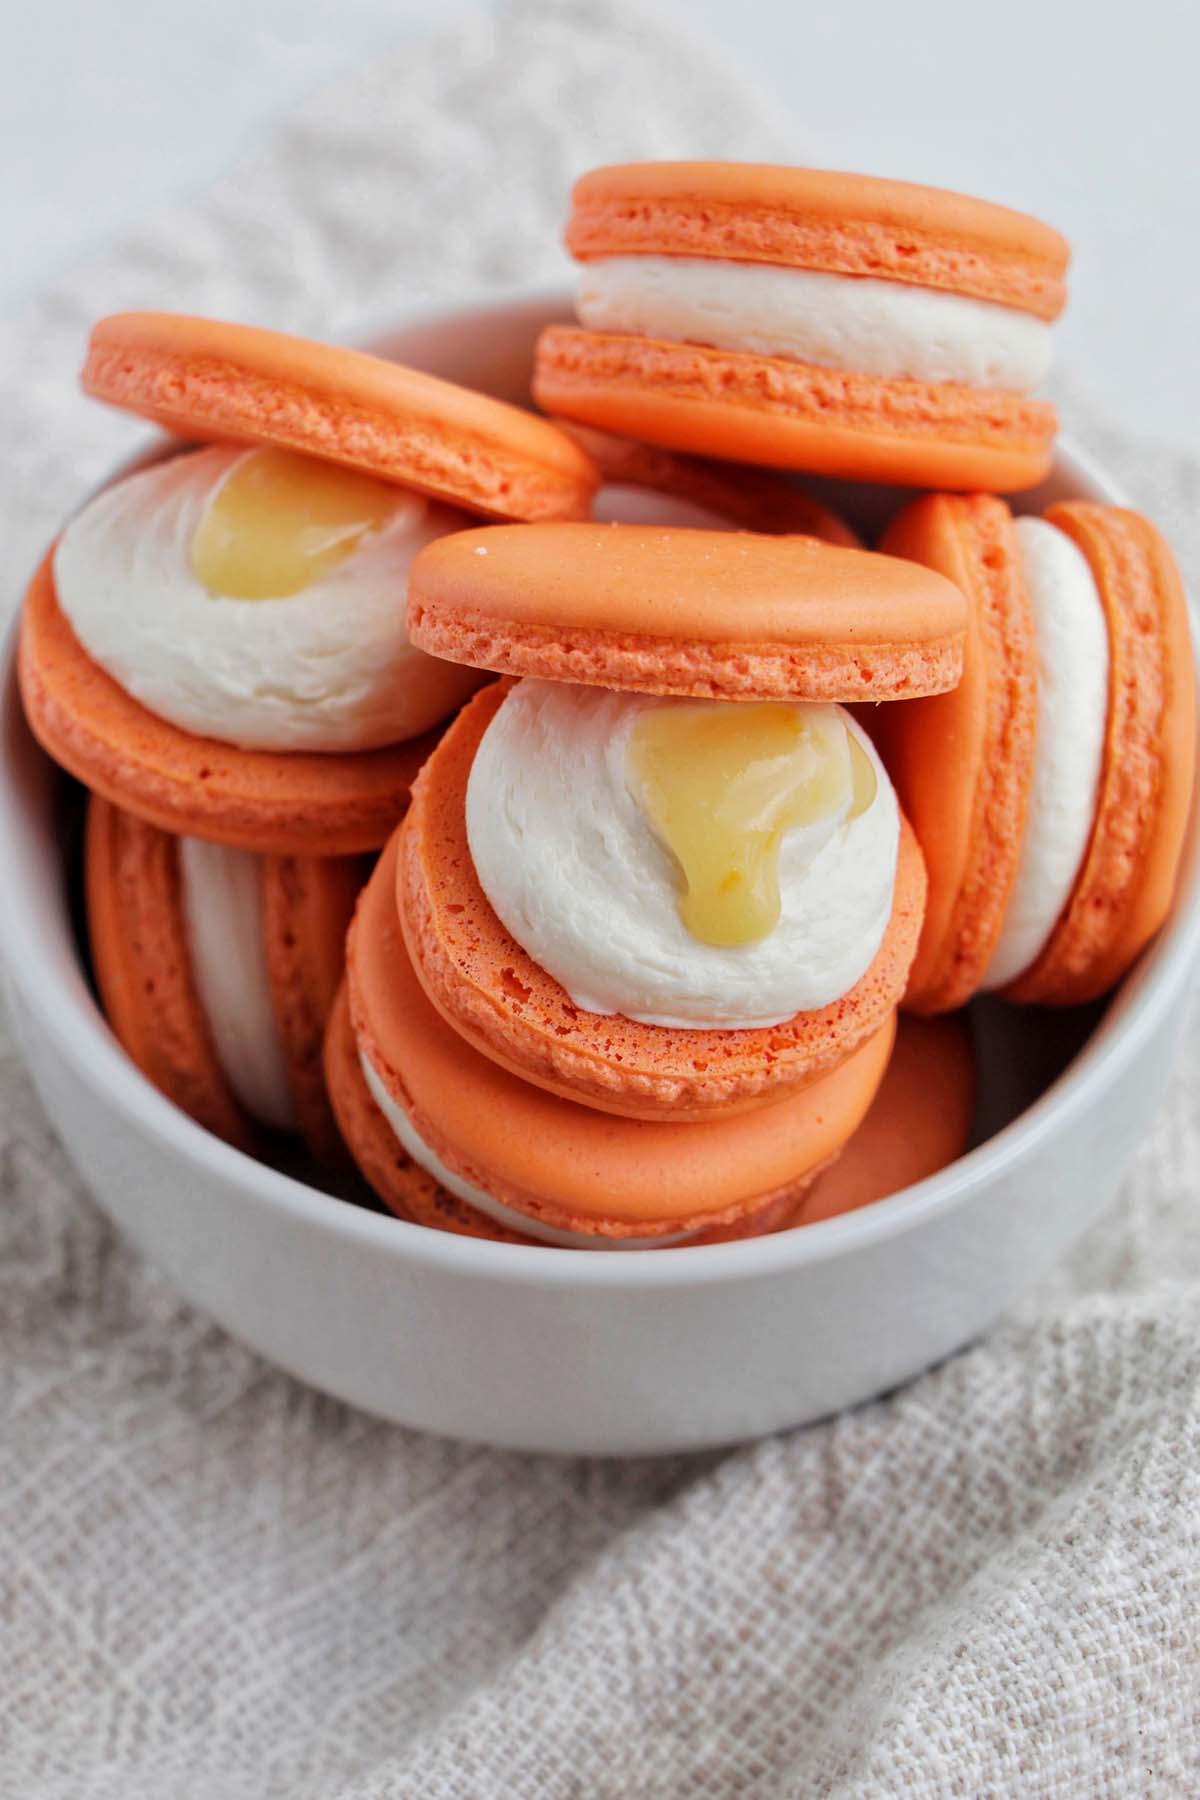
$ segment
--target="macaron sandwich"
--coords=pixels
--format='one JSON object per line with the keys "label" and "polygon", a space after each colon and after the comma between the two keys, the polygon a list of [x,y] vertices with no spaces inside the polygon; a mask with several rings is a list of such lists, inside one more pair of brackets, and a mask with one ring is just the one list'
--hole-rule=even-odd
{"label": "macaron sandwich", "polygon": [[[1167,916],[1192,803],[1197,736],[1191,639],[1179,571],[1151,522],[1123,508],[1062,500],[1039,511],[1005,499],[1048,473],[1058,419],[1037,395],[1066,293],[1067,243],[1046,224],[994,204],[900,182],[759,164],[657,163],[597,169],[574,188],[566,240],[580,267],[576,322],[548,326],[534,357],[536,415],[383,360],[258,329],[158,314],[123,314],[95,328],[83,374],[88,393],[161,424],[178,439],[91,500],[65,527],[25,598],[18,671],[28,720],[46,750],[90,789],[84,882],[95,983],[117,1038],[146,1076],[204,1126],[250,1154],[273,1155],[288,1132],[326,1165],[352,1161],[384,1207],[413,1224],[508,1244],[652,1252],[806,1227],[867,1205],[948,1165],[969,1144],[978,1078],[967,1003],[986,990],[1018,1005],[1074,1005],[1109,993]],[[793,473],[932,490],[901,504],[874,550],[854,535],[855,489],[800,488]]]}
{"label": "macaron sandwich", "polygon": [[[366,1148],[364,1087],[406,1155],[473,1210],[531,1236],[653,1244],[734,1228],[793,1203],[861,1121],[881,1081],[924,909],[923,859],[868,738],[841,703],[945,690],[959,679],[964,605],[956,587],[915,564],[802,538],[609,524],[467,530],[421,552],[409,573],[409,637],[430,652],[522,678],[488,686],[459,715],[420,774],[409,815],[370,883],[348,940],[348,1013],[358,1064],[340,1041],[330,1087],[351,1152],[379,1168],[380,1129],[374,1119]],[[435,1039],[445,1060],[429,1075]]]}
{"label": "macaron sandwich", "polygon": [[925,495],[892,520],[883,547],[946,574],[967,598],[969,613],[963,679],[954,692],[915,704],[900,720],[880,709],[870,723],[926,854],[930,887],[924,925],[905,1000],[910,1009],[929,1014],[959,1007],[984,988],[1013,1000],[1063,1006],[1099,998],[1114,986],[1162,924],[1172,897],[1192,800],[1197,752],[1194,669],[1185,596],[1171,552],[1150,521],[1124,508],[1075,502],[1057,503],[1042,516],[1017,517],[995,496]]}
{"label": "macaron sandwich", "polygon": [[127,1054],[160,1091],[212,1132],[245,1151],[262,1151],[273,1134],[298,1134],[319,1162],[333,1164],[344,1156],[326,1093],[322,1065],[325,1024],[342,976],[345,935],[367,867],[365,859],[258,855],[238,848],[167,833],[94,794],[88,804],[85,840],[85,900],[93,970],[107,1018]]}
{"label": "macaron sandwich", "polygon": [[1030,395],[1050,365],[1052,324],[1065,305],[1068,246],[1055,230],[1021,213],[933,188],[834,172],[752,164],[663,162],[609,167],[589,173],[575,187],[565,241],[582,266],[576,302],[578,325],[551,325],[539,343],[533,392],[547,412],[668,447],[762,465],[901,484],[1009,491],[1037,482],[1048,470],[1056,428],[1054,408]]}

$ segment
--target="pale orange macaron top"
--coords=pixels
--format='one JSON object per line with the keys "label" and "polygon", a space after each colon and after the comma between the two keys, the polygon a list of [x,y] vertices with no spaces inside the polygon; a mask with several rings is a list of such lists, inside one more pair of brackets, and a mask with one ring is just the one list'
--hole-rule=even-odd
{"label": "pale orange macaron top", "polygon": [[[1038,630],[1016,525],[1005,502],[986,496],[931,495],[912,503],[891,523],[884,548],[938,569],[959,585],[970,603],[963,679],[955,691],[897,710],[865,715],[925,853],[930,882],[925,921],[904,1004],[926,1014],[961,1006],[985,981],[1011,906],[1029,834],[1039,730],[1048,732],[1050,695],[1038,693]],[[1093,582],[1108,653],[1107,678],[1098,698],[1096,777],[1077,872],[1033,959],[999,987],[1010,1000],[1066,1005],[1100,997],[1123,975],[1162,923],[1171,903],[1192,799],[1196,751],[1194,664],[1186,601],[1171,551],[1150,521],[1124,508],[1068,501],[1049,507],[1043,522],[1071,540]],[[1056,674],[1057,686],[1082,679],[1083,642],[1074,663]]]}
{"label": "pale orange macaron top", "polygon": [[408,628],[412,642],[436,656],[501,672],[643,692],[739,700],[892,700],[945,691],[959,680],[966,620],[964,599],[951,582],[911,562],[822,542],[814,538],[648,526],[575,524],[469,530],[429,545],[415,558],[409,581]]}
{"label": "pale orange macaron top", "polygon": [[171,313],[133,312],[102,319],[92,333],[82,374],[83,389],[95,398],[138,414],[189,440],[233,440],[297,450],[348,466],[487,516],[508,520],[585,517],[598,475],[588,455],[554,424],[509,404],[377,356],[258,327]]}
{"label": "pale orange macaron top", "polygon": [[[184,841],[92,795],[88,811],[85,858],[85,900],[93,969],[108,1022],[130,1058],[155,1086],[206,1128],[239,1148],[260,1153],[275,1131],[295,1131],[321,1160],[334,1163],[343,1152],[325,1091],[322,1061],[324,1028],[343,970],[345,934],[368,866],[359,858],[256,857],[220,846]],[[246,988],[255,988],[255,1004],[246,1005]]]}
{"label": "pale orange macaron top", "polygon": [[[475,513],[507,519],[585,517],[600,474],[584,451],[556,426],[514,407],[373,356],[247,326],[171,314],[129,313],[102,320],[93,332],[83,373],[84,388],[95,397],[145,416],[190,440],[233,440],[340,465]],[[431,746],[433,735],[362,749],[318,750],[254,748],[186,730],[132,696],[87,652],[60,604],[49,557],[29,588],[19,657],[22,692],[31,727],[52,756],[92,788],[162,828],[277,854],[333,855],[379,848],[407,804],[413,777]],[[449,712],[473,684],[447,682],[444,670],[439,677]]]}
{"label": "pale orange macaron top", "polygon": [[[753,333],[753,349],[730,340],[728,310],[707,302],[668,336],[638,327],[638,304],[625,307],[618,328],[553,325],[540,341],[533,388],[546,411],[660,444],[764,465],[915,485],[1012,490],[1038,481],[1048,467],[1056,426],[1054,410],[990,371],[994,361],[967,358],[962,374],[952,375],[925,357],[864,369],[833,354],[840,332],[826,332],[821,349],[763,349],[769,328]],[[1038,322],[1051,322],[1065,305],[1068,246],[1054,229],[1009,208],[932,188],[852,174],[749,163],[666,162],[601,167],[576,183],[566,237],[569,249],[584,264],[647,258],[808,271],[852,283],[865,280],[1001,308]],[[926,323],[912,333],[926,344],[938,333]]]}
{"label": "pale orange macaron top", "polygon": [[[348,1005],[331,1017],[326,1054],[331,1096],[351,1152],[383,1200],[402,1216],[448,1229],[506,1238],[570,1233],[592,1242],[742,1235],[778,1224],[863,1118],[884,1074],[894,1037],[892,1017],[830,1076],[762,1112],[725,1114],[695,1125],[615,1117],[529,1084],[475,1049],[430,1005],[406,952],[396,907],[397,844],[388,846],[360,902],[348,945]],[[402,1116],[428,1160],[424,1165],[405,1147],[381,1109]],[[447,1191],[446,1172],[476,1193]]]}

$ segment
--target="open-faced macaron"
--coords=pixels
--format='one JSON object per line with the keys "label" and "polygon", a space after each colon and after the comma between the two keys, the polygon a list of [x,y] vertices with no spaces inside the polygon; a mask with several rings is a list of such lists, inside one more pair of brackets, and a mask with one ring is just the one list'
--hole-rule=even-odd
{"label": "open-faced macaron", "polygon": [[390,844],[362,896],[348,943],[347,995],[331,1016],[325,1053],[329,1090],[348,1146],[380,1198],[401,1216],[440,1228],[490,1237],[593,1247],[643,1248],[765,1231],[782,1222],[819,1169],[840,1149],[870,1106],[889,1056],[894,1022],[892,1018],[832,1075],[776,1106],[688,1125],[615,1118],[530,1085],[473,1049],[431,1006],[407,956],[396,907],[396,850]]}
{"label": "open-faced macaron", "polygon": [[1068,246],[1056,231],[1023,214],[945,191],[851,174],[757,164],[662,162],[600,168],[576,183],[567,244],[582,265],[575,326],[552,325],[539,342],[533,392],[546,411],[656,444],[752,463],[900,484],[1008,491],[1035,483],[1048,467],[1057,423],[1053,408],[1029,396],[1050,363],[1050,326],[1064,305]]}
{"label": "open-faced macaron", "polygon": [[[690,1120],[767,1104],[835,1068],[884,1026],[903,992],[924,909],[921,854],[865,735],[838,706],[725,707],[530,680],[487,688],[463,710],[420,776],[398,850],[398,904],[408,950],[425,991],[461,1036],[525,1079],[593,1107],[635,1118]],[[800,775],[795,813],[772,787],[790,771]],[[684,781],[671,819],[672,766]],[[743,832],[742,801],[754,822]]]}
{"label": "open-faced macaron", "polygon": [[600,469],[602,481],[592,501],[592,517],[600,522],[746,530],[770,534],[802,534],[847,547],[862,547],[857,535],[832,509],[811,496],[792,478],[738,464],[682,454],[658,446],[573,424],[568,429]]}
{"label": "open-faced macaron", "polygon": [[932,1019],[902,1015],[885,1076],[868,1113],[835,1161],[817,1177],[784,1225],[806,1225],[858,1209],[922,1181],[956,1160],[968,1146],[976,1100],[976,1062],[971,1032],[966,1016],[959,1012]]}
{"label": "open-faced macaron", "polygon": [[105,1013],[125,1051],[154,1085],[209,1130],[245,1150],[259,1150],[272,1132],[298,1132],[321,1160],[335,1160],[340,1143],[325,1091],[322,1061],[323,1028],[343,971],[345,934],[366,870],[365,859],[258,856],[235,848],[166,833],[92,795],[86,829],[85,896],[93,968]]}
{"label": "open-faced macaron", "polygon": [[1082,502],[1056,503],[1040,518],[1014,518],[1003,501],[987,496],[930,495],[914,502],[892,521],[883,547],[944,573],[964,590],[970,610],[963,680],[952,693],[865,715],[926,854],[930,895],[905,1005],[927,1014],[957,1007],[982,987],[1014,1000],[1063,1005],[1100,997],[1122,976],[1163,921],[1171,901],[1192,797],[1196,749],[1194,665],[1185,598],[1171,553],[1155,527],[1134,511]]}
{"label": "open-faced macaron", "polygon": [[379,847],[402,812],[429,734],[478,683],[478,677],[427,657],[408,643],[403,594],[411,559],[423,545],[470,522],[470,514],[513,519],[585,516],[599,475],[581,448],[547,420],[377,358],[247,327],[168,315],[130,313],[96,326],[83,376],[88,391],[196,439],[220,439],[143,466],[94,497],[69,523],[29,589],[23,624],[19,674],[30,724],[48,751],[90,787],[161,827],[267,852],[322,855]]}

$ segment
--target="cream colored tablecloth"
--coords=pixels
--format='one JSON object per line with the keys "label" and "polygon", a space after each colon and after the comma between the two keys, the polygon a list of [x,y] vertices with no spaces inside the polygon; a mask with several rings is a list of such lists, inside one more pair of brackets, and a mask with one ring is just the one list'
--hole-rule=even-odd
{"label": "cream colored tablecloth", "polygon": [[[436,1441],[370,1421],[279,1376],[195,1314],[114,1236],[66,1162],[11,1051],[0,1066],[0,1795],[3,1800],[293,1800],[693,1796],[1190,1796],[1200,1794],[1200,1229],[1197,1224],[1197,1036],[1121,1200],[1054,1283],[988,1340],[896,1395],[829,1424],[720,1456],[606,1465],[505,1455]],[[568,181],[592,161],[660,154],[786,155],[788,129],[701,57],[605,1],[517,0],[457,38],[380,63],[279,126],[216,192],[184,202],[59,284],[3,329],[1,555],[10,600],[59,519],[137,434],[76,396],[72,377],[91,318],[119,306],[171,306],[334,335],[420,300],[554,279],[564,267],[557,242]],[[1063,394],[1076,431],[1119,472],[1197,568],[1200,463],[1158,456],[1089,418],[1083,385]]]}

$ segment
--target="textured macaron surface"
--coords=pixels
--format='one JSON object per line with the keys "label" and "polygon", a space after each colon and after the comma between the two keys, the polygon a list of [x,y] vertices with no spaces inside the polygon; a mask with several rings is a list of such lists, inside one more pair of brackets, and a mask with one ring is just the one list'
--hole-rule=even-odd
{"label": "textured macaron surface", "polygon": [[610,484],[638,489],[687,503],[721,516],[740,529],[771,534],[787,533],[807,535],[849,548],[863,548],[857,535],[836,513],[788,478],[734,463],[678,454],[662,447],[582,426],[569,426],[570,433],[600,468],[604,488]]}
{"label": "textured macaron surface", "polygon": [[276,445],[337,461],[492,517],[508,519],[585,518],[598,474],[584,451],[548,420],[438,378],[367,354],[253,327],[169,313],[124,313],[101,320],[93,330],[82,377],[86,392],[190,438],[228,439]]}
{"label": "textured macaron surface", "polygon": [[407,620],[412,642],[438,656],[511,673],[657,693],[733,699],[880,699],[939,692],[955,684],[960,673],[965,611],[960,592],[934,572],[904,562],[803,537],[636,526],[581,524],[537,528],[499,527],[460,533],[425,548],[412,565]]}

